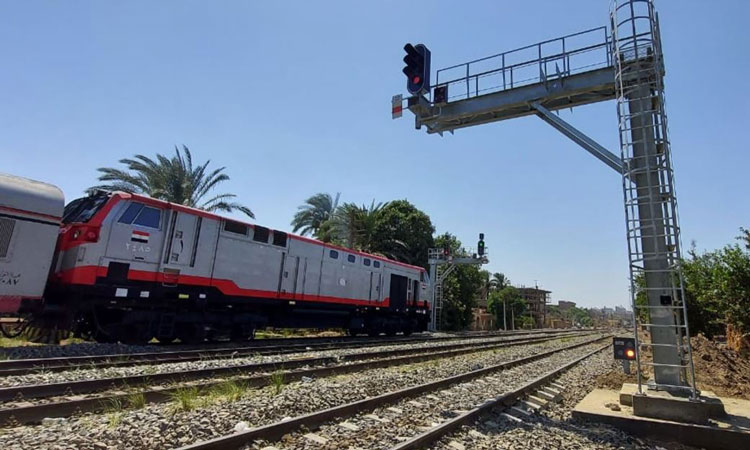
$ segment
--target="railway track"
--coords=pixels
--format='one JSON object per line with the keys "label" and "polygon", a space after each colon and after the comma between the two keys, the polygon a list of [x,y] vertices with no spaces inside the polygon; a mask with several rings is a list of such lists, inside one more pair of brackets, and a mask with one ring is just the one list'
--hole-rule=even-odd
{"label": "railway track", "polygon": [[[506,410],[512,408],[518,411],[519,415],[530,415],[529,409],[538,409],[545,401],[554,399],[555,395],[563,386],[556,385],[552,382],[563,373],[588,358],[608,348],[612,344],[607,344],[572,360],[566,364],[547,372],[524,384],[508,392],[487,401],[408,440],[392,447],[391,450],[415,450],[425,448],[437,442],[443,438],[457,431],[463,426],[471,424],[484,415],[494,410]],[[539,401],[541,396],[542,401],[538,403],[528,403],[524,399],[531,394],[536,394],[540,397],[532,397],[534,401]],[[528,409],[523,409],[513,405],[528,404]],[[520,420],[514,416],[510,416],[511,420]]]}
{"label": "railway track", "polygon": [[0,377],[16,376],[40,372],[56,372],[83,368],[100,368],[199,361],[208,359],[233,358],[260,355],[276,355],[300,352],[333,349],[348,349],[383,346],[403,343],[442,342],[480,338],[484,337],[527,336],[567,333],[575,334],[578,330],[562,330],[564,331],[521,332],[490,334],[469,334],[462,336],[426,336],[387,338],[360,338],[356,337],[336,338],[298,338],[255,341],[253,345],[152,352],[63,357],[5,360],[0,362]]}
{"label": "railway track", "polygon": [[[469,342],[429,348],[410,348],[347,354],[336,357],[310,358],[269,363],[260,363],[211,369],[71,382],[21,386],[0,389],[0,401],[16,403],[0,408],[0,424],[35,423],[46,417],[66,417],[78,412],[102,410],[111,402],[126,402],[135,393],[141,395],[145,403],[170,401],[175,392],[188,386],[204,390],[231,380],[247,387],[259,387],[269,384],[271,373],[282,373],[286,381],[293,381],[305,378],[316,378],[355,372],[380,367],[387,367],[452,357],[507,347],[535,344],[570,337],[570,332],[535,336],[523,336],[481,343]],[[32,402],[29,400],[49,398],[56,396],[66,397],[43,402]],[[133,387],[140,385],[161,386],[135,391]],[[572,336],[578,337],[590,334],[580,332]],[[106,394],[90,395],[105,390],[109,390]]]}
{"label": "railway track", "polygon": [[[610,344],[602,345],[598,343],[611,336],[599,336],[579,343],[448,377],[300,416],[182,447],[181,450],[202,450],[238,448],[258,441],[261,446],[272,443],[275,448],[299,448],[314,442],[320,445],[332,443],[332,439],[343,448],[353,446],[368,447],[362,441],[361,424],[353,422],[355,417],[370,422],[374,431],[369,436],[371,448],[375,442],[380,449],[385,441],[400,437],[402,442],[393,442],[395,449],[420,448],[436,440],[490,408],[518,401],[523,395],[537,388],[587,357],[607,348]],[[455,410],[450,398],[442,399],[435,394],[450,397],[449,389],[455,389],[467,392],[477,391],[473,399],[479,406],[473,406],[468,410]],[[415,408],[424,416],[432,403],[438,406],[430,412],[433,417],[446,417],[442,414],[448,412],[449,419],[440,423],[435,423],[421,431],[415,426],[416,418],[403,412]],[[526,369],[526,373],[537,374],[531,382],[523,383],[521,369],[506,377],[493,377],[495,373],[514,370],[515,368]],[[494,383],[500,386],[504,394],[489,401],[482,395],[491,390]],[[326,424],[329,431],[335,429],[327,439],[323,434],[303,433],[299,429],[314,430]],[[540,364],[548,359],[553,361],[554,368],[550,370],[549,364]],[[286,437],[283,443],[276,443],[282,436]],[[379,414],[361,414],[375,410]],[[410,433],[415,435],[406,438],[402,435]],[[341,438],[347,433],[351,434],[350,438]],[[502,389],[510,384],[514,387]],[[389,418],[388,414],[399,416]],[[389,404],[395,406],[385,409]],[[451,405],[447,411],[446,404]]]}

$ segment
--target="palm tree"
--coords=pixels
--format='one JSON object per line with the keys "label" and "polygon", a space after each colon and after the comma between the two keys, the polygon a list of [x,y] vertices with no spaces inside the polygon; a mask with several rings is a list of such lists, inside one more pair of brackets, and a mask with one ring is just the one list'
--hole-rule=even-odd
{"label": "palm tree", "polygon": [[336,194],[335,198],[329,194],[325,193],[318,193],[307,199],[304,204],[298,207],[298,211],[295,215],[291,223],[294,232],[300,231],[300,235],[312,235],[318,237],[318,233],[325,222],[331,219],[338,207],[340,193]]}
{"label": "palm tree", "polygon": [[366,252],[377,252],[385,246],[377,239],[376,232],[378,220],[383,209],[388,203],[377,203],[373,200],[369,207],[364,205],[358,206],[352,203],[344,203],[334,214],[332,220],[332,226],[335,237],[349,248],[354,248]]}
{"label": "palm tree", "polygon": [[394,238],[389,234],[382,234],[381,224],[383,212],[389,203],[377,203],[373,200],[369,207],[365,205],[359,206],[353,203],[345,203],[338,208],[331,219],[324,224],[324,229],[327,225],[333,241],[350,248],[398,260],[408,253],[408,246],[403,242]]}
{"label": "palm tree", "polygon": [[342,243],[347,247],[353,249],[357,243],[360,232],[360,222],[363,211],[360,207],[353,203],[345,203],[336,209],[331,219],[332,232],[335,240]]}
{"label": "palm tree", "polygon": [[489,283],[492,290],[501,290],[510,285],[510,280],[502,273],[494,273]]}
{"label": "palm tree", "polygon": [[88,188],[89,193],[98,190],[121,191],[140,194],[182,205],[210,211],[232,212],[238,210],[250,217],[256,217],[249,208],[233,201],[236,195],[228,193],[219,194],[206,199],[207,195],[219,184],[230,179],[224,172],[225,166],[208,172],[209,159],[204,164],[193,167],[192,156],[188,148],[183,145],[182,152],[175,146],[175,154],[171,159],[158,153],[155,160],[141,154],[135,155],[133,159],[126,158],[118,161],[126,166],[125,170],[106,167],[97,169],[101,174],[98,180],[107,183]]}

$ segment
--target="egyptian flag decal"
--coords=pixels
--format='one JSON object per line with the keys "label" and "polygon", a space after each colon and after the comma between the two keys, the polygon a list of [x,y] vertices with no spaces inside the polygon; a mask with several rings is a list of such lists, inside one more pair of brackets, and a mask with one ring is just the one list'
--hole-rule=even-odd
{"label": "egyptian flag decal", "polygon": [[148,243],[150,234],[147,232],[140,231],[136,230],[133,230],[131,236],[131,241],[135,242],[144,243],[144,244]]}

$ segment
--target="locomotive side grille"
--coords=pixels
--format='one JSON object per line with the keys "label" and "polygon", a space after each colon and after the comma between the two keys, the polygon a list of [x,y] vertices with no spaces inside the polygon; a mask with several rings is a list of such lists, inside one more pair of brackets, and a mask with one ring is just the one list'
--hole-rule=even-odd
{"label": "locomotive side grille", "polygon": [[12,236],[15,224],[16,221],[12,219],[0,218],[0,258],[6,258],[8,252]]}

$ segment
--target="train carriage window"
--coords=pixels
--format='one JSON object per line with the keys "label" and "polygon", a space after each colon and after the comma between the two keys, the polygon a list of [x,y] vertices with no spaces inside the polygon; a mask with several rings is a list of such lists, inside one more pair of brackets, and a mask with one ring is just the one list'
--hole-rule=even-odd
{"label": "train carriage window", "polygon": [[348,255],[347,260],[348,258],[348,262],[353,263],[354,263],[356,259],[354,255]]}
{"label": "train carriage window", "polygon": [[334,259],[338,259],[338,251],[334,250],[330,250],[329,254],[330,258]]}
{"label": "train carriage window", "polygon": [[287,234],[283,232],[279,231],[274,231],[273,236],[273,245],[284,247],[286,247],[287,241]]}
{"label": "train carriage window", "polygon": [[255,225],[254,230],[253,240],[259,242],[268,243],[269,235],[270,230],[267,228]]}
{"label": "train carriage window", "polygon": [[248,233],[248,226],[244,224],[227,220],[224,225],[224,229],[225,231],[246,236]]}
{"label": "train carriage window", "polygon": [[366,266],[370,266],[371,264],[371,260],[368,258],[364,258],[363,260],[363,264]]}
{"label": "train carriage window", "polygon": [[160,225],[161,211],[160,209],[144,206],[138,215],[134,222],[134,224],[155,229],[159,229]]}
{"label": "train carriage window", "polygon": [[128,224],[132,224],[135,218],[142,209],[144,205],[140,203],[131,203],[126,210],[119,219],[118,223]]}
{"label": "train carriage window", "polygon": [[374,268],[380,268],[380,264],[381,265],[379,261],[374,261],[373,266],[374,264]]}

